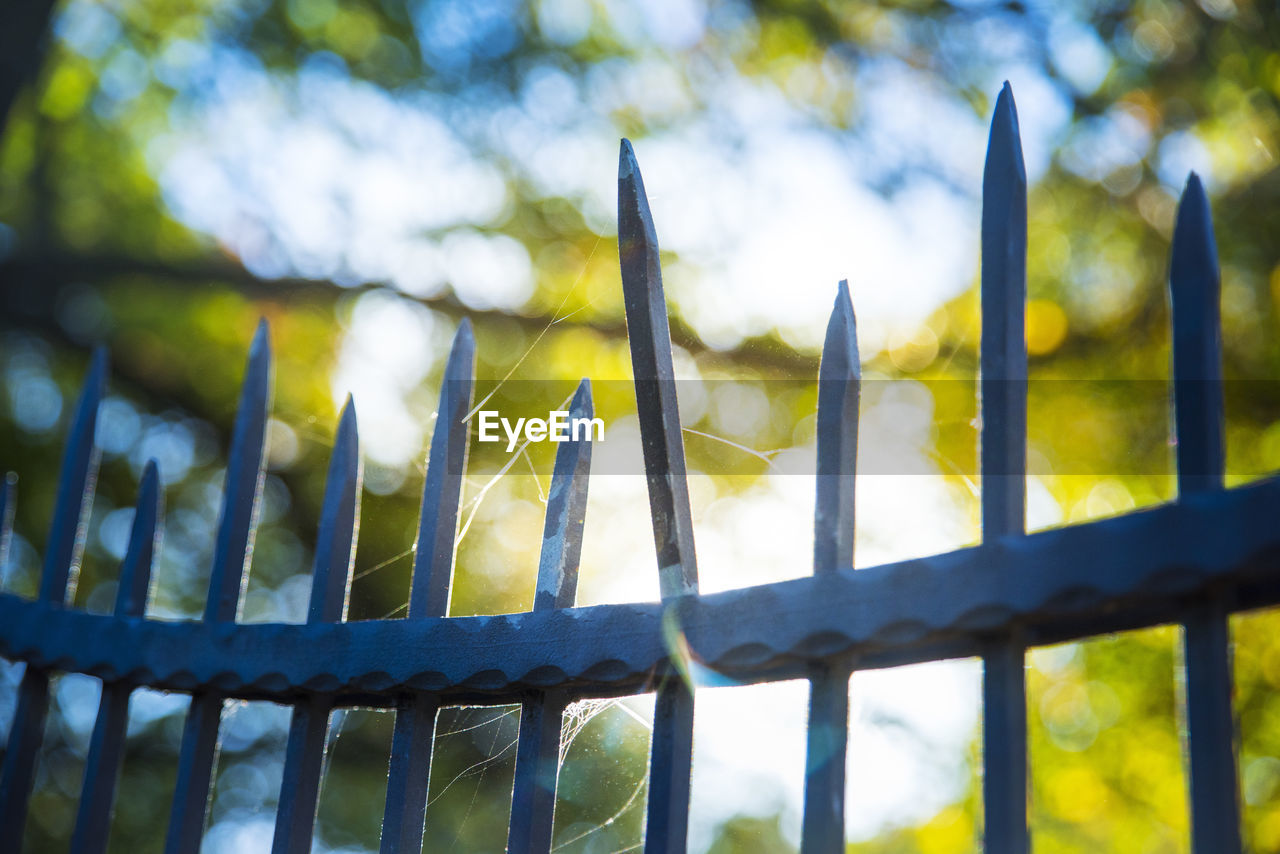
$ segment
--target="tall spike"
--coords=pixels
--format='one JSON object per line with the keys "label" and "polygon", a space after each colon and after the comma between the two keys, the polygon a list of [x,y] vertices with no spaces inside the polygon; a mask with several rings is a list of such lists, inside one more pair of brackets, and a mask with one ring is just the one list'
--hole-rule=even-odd
{"label": "tall spike", "polygon": [[[101,854],[106,851],[113,802],[124,754],[129,702],[133,686],[126,682],[104,682],[95,725],[90,743],[78,812],[72,838],[71,849],[82,854]],[[162,507],[156,461],[150,460],[144,470],[127,551],[121,570],[115,608],[117,617],[139,617],[145,613],[154,560],[159,551]]]}
{"label": "tall spike", "polygon": [[[624,139],[621,144],[619,168],[619,251],[627,326],[637,397],[637,407],[659,569],[660,593],[665,601],[697,592],[696,556],[666,304],[662,286],[658,241],[642,179],[630,142]],[[650,765],[650,780],[645,840],[646,854],[678,854],[686,850],[691,764],[693,709],[693,689],[680,678],[672,675],[657,690]]]}
{"label": "tall spike", "polygon": [[[562,716],[566,703],[565,694],[537,694],[522,704],[507,852],[513,854],[548,854],[551,847]],[[573,607],[575,600],[588,489],[592,437],[589,431],[584,435],[574,435],[558,449],[548,499],[534,611]],[[569,412],[570,422],[594,417],[590,381],[583,378],[572,400]]]}
{"label": "tall spike", "polygon": [[359,520],[362,475],[356,410],[349,396],[342,411],[328,471],[313,568],[313,581],[308,618],[308,622],[339,622],[345,619],[349,597],[351,569],[354,563]]}
{"label": "tall spike", "polygon": [[991,128],[983,183],[981,292],[982,298],[981,374],[983,539],[1024,532],[1026,449],[1026,368],[1025,317],[1026,291],[1026,180],[1016,110],[1011,89],[1006,82],[998,98]]}
{"label": "tall spike", "polygon": [[[459,507],[468,449],[466,416],[471,407],[476,345],[469,320],[465,319],[459,324],[445,368],[435,426],[429,452],[407,618],[444,617],[448,610],[459,518]],[[434,697],[421,695],[405,698],[397,711],[391,752],[381,845],[381,854],[417,854],[421,850],[435,719],[439,704]]]}
{"label": "tall spike", "polygon": [[[94,443],[97,414],[105,383],[106,353],[99,348],[94,354],[66,444],[49,540],[46,550],[39,590],[39,599],[62,606],[73,596],[90,512],[100,453]],[[21,843],[39,748],[42,742],[48,703],[49,676],[45,670],[28,665],[23,676],[0,779],[0,850],[18,850]]]}
{"label": "tall spike", "polygon": [[696,559],[666,303],[662,283],[658,242],[642,178],[630,142],[622,140],[619,170],[619,248],[626,318],[636,389],[641,436],[659,566],[661,591],[664,599],[697,591]]}
{"label": "tall spike", "polygon": [[[1026,270],[1026,179],[1016,109],[1011,89],[1006,82],[997,100],[991,127],[983,181],[981,297],[982,329],[980,365],[982,522],[984,542],[1025,531],[1026,411],[1027,358],[1025,339]],[[1024,854],[1028,850],[1025,683],[1025,651],[1018,637],[993,638],[984,657],[984,797],[986,850],[995,854]]]}
{"label": "tall spike", "polygon": [[106,351],[100,348],[94,352],[88,376],[78,405],[65,451],[52,524],[41,577],[40,598],[46,601],[64,603],[73,596],[91,508],[100,452],[94,441],[99,404],[104,390],[106,367]]}
{"label": "tall spike", "polygon": [[205,615],[206,621],[230,621],[238,618],[252,549],[263,479],[263,462],[269,405],[271,358],[267,325],[265,319],[259,324],[252,343],[237,416],[233,431]]}
{"label": "tall spike", "polygon": [[[349,396],[341,416],[329,467],[316,547],[308,623],[339,622],[345,619],[358,527],[361,473],[355,408]],[[293,711],[287,744],[273,846],[274,854],[308,854],[311,850],[316,811],[322,778],[331,702],[322,696],[312,695],[297,703]]]}
{"label": "tall spike", "polygon": [[855,481],[861,373],[856,332],[856,322],[847,282],[842,280],[829,321],[819,371],[817,426],[817,495],[815,515],[815,572],[853,565]]}
{"label": "tall spike", "polygon": [[[854,564],[855,483],[861,372],[856,333],[856,321],[847,282],[842,279],[829,321],[819,371],[817,426],[817,492],[815,510],[815,572],[827,572]],[[802,843],[802,854],[833,854],[844,851],[845,772],[848,738],[849,668],[835,664],[818,667],[811,678]]]}
{"label": "tall spike", "polygon": [[9,561],[9,552],[11,544],[13,523],[15,508],[17,477],[15,473],[8,472],[0,485],[0,567],[7,566]]}
{"label": "tall spike", "polygon": [[[1222,489],[1225,466],[1224,414],[1218,260],[1208,200],[1198,175],[1191,173],[1179,207],[1173,240],[1170,276],[1172,306],[1175,419],[1179,496],[1187,496]],[[1212,594],[1187,614],[1183,635],[1187,684],[1186,701],[1192,811],[1191,819],[1193,851],[1238,854],[1242,849],[1238,779],[1232,702],[1232,669],[1228,609],[1222,595]]]}
{"label": "tall spike", "polygon": [[[260,322],[251,347],[236,420],[234,425],[204,619],[208,622],[228,622],[237,620],[251,556],[264,474],[263,467],[270,389],[271,358],[266,320]],[[165,854],[180,854],[198,850],[203,835],[216,757],[220,719],[225,697],[215,690],[193,694],[187,715],[179,756],[177,780],[165,845]]]}
{"label": "tall spike", "polygon": [[1225,456],[1221,355],[1220,286],[1216,247],[1208,201],[1198,175],[1191,173],[1179,206],[1173,239],[1170,278],[1172,305],[1175,416],[1179,494],[1185,495],[1222,488]]}
{"label": "tall spike", "polygon": [[430,448],[420,514],[420,519],[408,613],[409,618],[447,615],[458,526],[458,511],[468,447],[468,425],[464,420],[471,407],[475,358],[475,341],[469,320],[464,318],[458,327],[444,371],[437,416]]}
{"label": "tall spike", "polygon": [[[562,443],[557,451],[551,484],[549,491],[534,606],[534,610],[542,610],[572,607],[575,598],[588,492],[592,439],[588,428],[586,435],[570,435],[570,441]],[[592,419],[594,415],[590,380],[583,378],[570,404],[569,416],[571,425],[577,419]]]}
{"label": "tall spike", "polygon": [[155,558],[160,552],[163,500],[159,484],[158,465],[154,459],[148,461],[144,469],[128,547],[122,566],[114,612],[119,616],[143,616],[146,608]]}

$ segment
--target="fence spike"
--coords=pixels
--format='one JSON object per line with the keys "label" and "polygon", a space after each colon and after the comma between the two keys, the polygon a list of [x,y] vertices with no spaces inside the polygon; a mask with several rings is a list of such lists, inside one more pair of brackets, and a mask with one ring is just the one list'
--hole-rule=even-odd
{"label": "fence spike", "polygon": [[308,618],[308,622],[337,622],[345,620],[349,596],[351,569],[354,563],[359,523],[362,471],[359,449],[358,425],[355,407],[349,395],[342,411],[326,480],[326,489],[321,512],[313,570],[313,581]]}
{"label": "fence spike", "polygon": [[[841,280],[829,321],[819,371],[817,422],[817,492],[815,508],[815,572],[829,571],[853,565],[855,517],[855,483],[861,372],[856,333],[856,321],[847,281]],[[848,738],[849,668],[835,663],[819,666],[811,677],[804,805],[801,849],[804,854],[833,854],[844,851],[845,772]]]}
{"label": "fence spike", "polygon": [[[447,616],[457,536],[461,490],[466,463],[468,423],[464,420],[471,407],[476,345],[469,320],[464,318],[456,331],[442,380],[437,417],[429,452],[407,616],[411,619]],[[405,698],[397,710],[391,752],[380,851],[384,854],[417,854],[421,850],[435,721],[439,703],[434,697],[419,695]]]}
{"label": "fence spike", "polygon": [[983,181],[981,294],[982,330],[981,335],[982,491],[984,540],[1024,531],[1026,436],[1026,367],[1025,320],[1026,286],[1026,180],[1015,103],[1007,82],[998,97],[992,124]]}
{"label": "fence spike", "polygon": [[97,415],[105,384],[106,364],[106,350],[97,347],[94,353],[66,446],[50,535],[42,571],[39,597],[45,601],[66,603],[74,593],[93,496],[100,453],[94,442]]}
{"label": "fence spike", "polygon": [[[1026,179],[1016,108],[1011,88],[1006,82],[997,100],[991,127],[983,180],[981,295],[982,326],[980,363],[982,528],[984,541],[1025,532],[1026,408],[1027,358],[1025,336],[1027,208]],[[1028,850],[1025,683],[1025,650],[1019,637],[1007,636],[990,639],[984,659],[984,767],[983,782],[986,850],[995,854],[1024,854]]]}
{"label": "fence spike", "polygon": [[237,619],[251,555],[263,475],[263,456],[269,407],[271,358],[267,324],[264,318],[257,328],[251,347],[237,415],[233,431],[205,615],[206,621],[229,621]]}
{"label": "fence spike", "polygon": [[1183,495],[1222,488],[1224,467],[1223,404],[1219,294],[1220,286],[1216,247],[1208,201],[1199,177],[1191,172],[1179,206],[1172,245],[1170,279],[1172,309],[1175,417],[1179,493]]}
{"label": "fence spike", "polygon": [[[696,557],[666,304],[662,286],[658,242],[641,175],[630,141],[621,140],[619,171],[619,253],[627,325],[662,597],[665,601],[697,592]],[[645,842],[646,854],[680,854],[686,850],[691,763],[693,712],[693,688],[673,674],[656,690]]]}
{"label": "fence spike", "polygon": [[829,321],[819,371],[817,422],[817,493],[815,515],[815,572],[851,566],[853,558],[855,481],[861,373],[856,331],[856,321],[847,282],[842,279]]}
{"label": "fence spike", "polygon": [[[1172,306],[1175,427],[1179,496],[1221,490],[1224,484],[1225,456],[1219,269],[1209,203],[1198,175],[1191,173],[1180,202],[1173,239],[1169,280]],[[1227,601],[1215,592],[1188,610],[1183,633],[1186,680],[1186,708],[1190,765],[1192,849],[1198,854],[1206,852],[1237,854],[1242,850],[1238,777],[1235,755],[1235,732],[1232,705],[1232,669]]]}
{"label": "fence spike", "polygon": [[[308,623],[339,622],[345,619],[358,530],[361,474],[356,413],[350,395],[342,412],[330,461],[317,538]],[[311,851],[317,805],[322,782],[327,734],[332,703],[326,696],[310,694],[296,704],[291,717],[273,843],[273,854],[307,854]]]}
{"label": "fence spike", "polygon": [[[237,620],[251,556],[264,475],[263,466],[270,391],[271,356],[266,319],[259,323],[250,350],[237,416],[234,424],[204,619],[208,622],[229,622]],[[179,755],[177,779],[164,850],[168,854],[198,851],[203,834],[216,759],[220,719],[225,697],[218,691],[193,693],[187,716]]]}
{"label": "fence spike", "polygon": [[659,567],[661,592],[664,599],[696,592],[697,584],[696,560],[666,304],[662,284],[658,242],[642,178],[630,141],[621,142],[619,173],[619,248],[626,319],[637,397],[638,413]]}
{"label": "fence spike", "polygon": [[[124,681],[104,681],[99,707],[89,747],[81,796],[70,849],[81,854],[101,854],[106,851],[113,803],[124,754],[129,701],[134,686]],[[145,613],[154,560],[160,549],[160,522],[163,508],[156,461],[150,459],[144,468],[127,551],[121,569],[114,612],[117,617],[140,617]]]}
{"label": "fence spike", "polygon": [[[588,491],[592,444],[589,429],[587,435],[581,438],[572,436],[558,448],[548,498],[534,606],[534,610],[572,607],[575,600]],[[590,380],[583,378],[570,403],[569,419],[592,419],[594,414]]]}
{"label": "fence spike", "polygon": [[[106,351],[99,347],[94,353],[66,443],[51,528],[41,575],[39,594],[41,600],[62,606],[73,597],[92,502],[100,452],[94,442],[97,414],[105,383]],[[39,748],[42,742],[48,705],[49,676],[46,670],[27,664],[20,684],[17,704],[0,778],[0,850],[18,850],[21,843]]]}
{"label": "fence spike", "polygon": [[[536,693],[522,703],[507,851],[512,854],[547,854],[551,848],[562,717],[567,700],[562,692]],[[588,489],[592,437],[589,430],[584,438],[574,435],[558,449],[548,499],[534,607],[535,611],[572,607],[575,600]],[[590,419],[594,416],[590,381],[584,378],[575,392],[569,410],[570,423],[579,418]]]}
{"label": "fence spike", "polygon": [[468,447],[468,423],[463,420],[471,408],[475,356],[475,341],[470,322],[464,318],[456,331],[444,372],[436,421],[430,448],[420,514],[420,523],[413,569],[408,614],[410,618],[426,616],[445,616],[448,610],[458,523],[458,512]]}
{"label": "fence spike", "polygon": [[16,497],[17,474],[8,471],[0,485],[0,571],[8,565],[12,534]]}
{"label": "fence spike", "polygon": [[153,459],[148,461],[144,469],[127,551],[122,566],[114,612],[119,616],[144,616],[147,603],[154,561],[160,550],[163,501],[159,484],[158,463]]}

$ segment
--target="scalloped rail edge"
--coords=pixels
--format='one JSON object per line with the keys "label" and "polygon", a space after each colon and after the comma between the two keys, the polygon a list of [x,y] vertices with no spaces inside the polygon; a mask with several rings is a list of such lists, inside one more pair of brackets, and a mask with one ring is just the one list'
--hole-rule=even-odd
{"label": "scalloped rail edge", "polygon": [[847,657],[853,667],[869,668],[977,653],[982,639],[1018,626],[1033,645],[1177,620],[1177,606],[1211,589],[1226,591],[1235,610],[1280,602],[1280,479],[1275,478],[1097,522],[997,540],[993,543],[862,570],[848,570],[659,603],[618,604],[503,615],[313,624],[224,624],[105,616],[0,593],[0,655],[46,668],[83,673],[152,688],[190,692],[212,687],[234,697],[287,701],[303,693],[325,692],[352,703],[389,705],[405,693],[426,692],[466,701],[501,702],[535,689],[575,685],[602,696],[639,692],[674,670],[667,640],[677,627],[694,659],[717,679],[746,683],[804,676],[815,660]]}

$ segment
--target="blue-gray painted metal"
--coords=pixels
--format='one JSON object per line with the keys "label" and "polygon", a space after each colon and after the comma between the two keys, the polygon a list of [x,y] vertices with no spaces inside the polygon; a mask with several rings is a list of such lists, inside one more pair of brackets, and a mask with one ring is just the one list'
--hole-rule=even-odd
{"label": "blue-gray painted metal", "polygon": [[[587,504],[592,445],[590,433],[574,437],[561,445],[557,451],[549,490],[535,594],[534,609],[541,611],[573,607],[575,599]],[[593,419],[594,413],[590,380],[582,379],[568,408],[570,420]]]}
{"label": "blue-gray painted metal", "polygon": [[[128,681],[104,681],[95,724],[90,742],[77,817],[72,836],[71,849],[78,854],[99,854],[106,851],[115,792],[123,760],[129,703],[133,687]],[[162,500],[156,463],[152,460],[145,465],[128,546],[119,577],[114,613],[118,617],[142,617],[146,609],[154,560],[160,549]]]}
{"label": "blue-gray painted metal", "polygon": [[[982,329],[980,364],[982,529],[984,543],[1009,535],[1021,535],[1025,529],[1026,418],[1027,357],[1025,339],[1026,268],[1026,179],[1016,109],[1011,89],[1006,82],[997,100],[991,125],[983,183],[981,297]],[[1027,782],[1024,646],[1017,632],[992,638],[983,655],[983,749],[984,839],[988,854],[1025,854],[1029,845],[1026,816]]]}
{"label": "blue-gray painted metal", "polygon": [[[861,371],[856,332],[856,321],[847,282],[841,281],[827,328],[819,374],[817,418],[817,492],[815,506],[815,573],[853,566],[855,523],[855,486]],[[836,661],[818,664],[811,679],[806,754],[806,776],[801,846],[803,854],[831,854],[844,851],[845,774],[848,738],[849,667]]]}
{"label": "blue-gray painted metal", "polygon": [[[62,462],[61,474],[39,587],[38,601],[63,608],[73,596],[92,500],[100,453],[94,441],[99,404],[105,384],[106,354],[100,348],[94,354],[73,420]],[[49,674],[43,669],[28,664],[19,687],[18,698],[0,778],[0,850],[18,850],[21,844],[39,748],[42,742],[48,706]]]}
{"label": "blue-gray painted metal", "polygon": [[[435,426],[429,452],[406,623],[447,616],[459,519],[459,507],[467,454],[467,416],[471,407],[476,347],[469,321],[464,319],[456,332],[444,371]],[[432,742],[439,700],[431,696],[413,695],[402,698],[393,733],[381,844],[382,854],[417,854],[421,849],[429,782]]]}
{"label": "blue-gray painted metal", "polygon": [[[1222,489],[1225,457],[1218,263],[1209,205],[1199,178],[1191,174],[1177,213],[1169,277],[1172,305],[1175,422],[1179,494],[1184,496]],[[1242,850],[1238,779],[1235,751],[1228,610],[1222,592],[1211,591],[1188,610],[1184,625],[1188,750],[1190,757],[1192,848],[1198,854],[1238,854]]]}
{"label": "blue-gray painted metal", "polygon": [[854,509],[861,371],[856,332],[856,321],[847,282],[842,280],[827,327],[818,380],[817,435],[817,476],[816,480],[814,569],[819,572],[852,565],[854,542]]}
{"label": "blue-gray painted metal", "polygon": [[[263,466],[270,391],[271,358],[266,321],[260,322],[251,346],[231,443],[204,620],[210,626],[234,624],[239,612],[251,554],[264,473]],[[188,710],[179,756],[177,778],[165,843],[165,854],[186,854],[200,850],[216,761],[219,723],[226,694],[213,684],[194,693]]]}
{"label": "blue-gray painted metal", "polygon": [[[356,548],[360,500],[361,474],[356,411],[349,397],[341,415],[328,471],[314,559],[308,623],[339,622],[345,619]],[[298,701],[293,711],[287,743],[273,845],[273,854],[308,854],[312,849],[312,837],[322,777],[332,698],[322,694],[310,694]]]}
{"label": "blue-gray painted metal", "polygon": [[664,599],[697,592],[696,558],[666,304],[662,284],[659,245],[639,166],[629,141],[621,141],[618,189],[618,237],[625,311],[656,549],[658,554],[660,591]]}
{"label": "blue-gray painted metal", "polygon": [[105,350],[97,349],[94,354],[75,417],[65,454],[48,544],[46,549],[40,581],[39,598],[45,601],[69,604],[74,595],[93,497],[100,453],[94,441],[99,404],[105,384],[107,358]]}
{"label": "blue-gray painted metal", "polygon": [[1181,621],[1186,601],[1212,589],[1231,589],[1233,610],[1280,603],[1280,529],[1272,523],[1280,498],[1280,479],[1273,478],[1217,493],[1186,496],[1178,502],[1091,523],[854,571],[842,570],[660,603],[629,603],[499,615],[315,624],[214,624],[117,618],[57,607],[0,593],[0,655],[37,666],[100,675],[125,673],[150,688],[191,692],[215,685],[232,697],[283,701],[312,690],[335,694],[343,704],[393,705],[405,694],[421,692],[454,703],[515,703],[530,689],[570,688],[576,697],[614,696],[648,690],[653,678],[673,671],[664,634],[664,612],[679,623],[691,654],[705,667],[743,684],[806,677],[814,660],[851,655],[863,669],[980,654],[983,639],[1022,626],[1029,645],[1049,644],[1099,634]]}
{"label": "blue-gray painted metal", "polygon": [[7,566],[12,539],[17,480],[17,475],[9,471],[0,483],[0,566]]}
{"label": "blue-gray painted metal", "polygon": [[[0,593],[0,655],[27,663],[0,786],[0,849],[16,848],[21,836],[53,669],[89,673],[105,681],[76,829],[77,846],[89,852],[108,818],[132,685],[192,693],[166,851],[197,851],[202,837],[223,698],[266,699],[294,704],[277,848],[305,851],[311,834],[329,709],[359,704],[397,708],[382,849],[417,853],[421,843],[435,715],[441,703],[524,704],[510,850],[545,852],[550,844],[561,711],[570,700],[638,693],[658,684],[645,849],[674,853],[686,849],[693,698],[679,654],[742,684],[802,677],[813,680],[803,845],[808,854],[841,850],[849,667],[869,668],[968,655],[984,656],[986,851],[1019,854],[1027,849],[1024,647],[1169,622],[1185,623],[1193,840],[1197,854],[1241,851],[1230,698],[1227,612],[1280,603],[1280,478],[1224,491],[1218,275],[1207,202],[1193,177],[1179,212],[1170,278],[1174,307],[1174,380],[1180,495],[1177,503],[1091,524],[1024,534],[1026,184],[1012,96],[1007,85],[997,101],[984,176],[981,381],[983,545],[854,572],[852,549],[857,417],[857,355],[851,306],[843,286],[831,322],[819,383],[819,472],[813,576],[700,596],[657,238],[634,153],[624,140],[619,171],[619,251],[663,602],[572,608],[590,447],[562,448],[553,480],[534,607],[528,614],[447,618],[475,356],[470,329],[460,327],[446,370],[429,460],[407,620],[342,621],[358,513],[359,473],[353,410],[344,415],[326,489],[310,618],[306,625],[236,624],[261,484],[270,363],[264,326],[255,337],[235,429],[205,620],[187,623],[147,620],[142,612],[160,510],[157,474],[145,474],[115,615],[94,615],[68,608],[96,469],[92,430],[106,367],[97,354],[71,432],[37,601]],[[6,545],[13,504],[11,481],[0,492],[0,552]],[[573,405],[591,411],[585,382]]]}
{"label": "blue-gray painted metal", "polygon": [[[507,850],[508,854],[547,854],[551,849],[562,718],[569,696],[563,692],[535,692],[522,705]],[[592,439],[589,435],[573,437],[557,450],[549,492],[534,603],[534,611],[550,611],[574,606],[588,493]],[[591,419],[594,413],[589,379],[583,379],[570,403],[569,419]]]}
{"label": "blue-gray painted metal", "polygon": [[[660,591],[665,601],[697,593],[696,557],[666,304],[662,286],[659,246],[641,174],[630,142],[624,139],[620,147],[618,190],[618,238],[624,302],[658,566]],[[645,842],[646,854],[686,850],[693,724],[693,688],[681,678],[667,678],[657,689],[650,766]]]}

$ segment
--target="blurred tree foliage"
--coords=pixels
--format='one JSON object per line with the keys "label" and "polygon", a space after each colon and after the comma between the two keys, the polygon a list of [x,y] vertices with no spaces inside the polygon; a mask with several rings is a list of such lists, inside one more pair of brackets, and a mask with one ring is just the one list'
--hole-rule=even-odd
{"label": "blurred tree foliage", "polygon": [[[556,163],[582,154],[564,142],[574,134],[659,140],[715,128],[714,153],[728,156],[752,134],[752,120],[726,106],[724,92],[745,85],[787,104],[788,121],[871,163],[860,179],[891,201],[923,175],[974,203],[974,173],[938,159],[948,146],[925,126],[895,138],[871,121],[877,69],[890,70],[979,124],[1009,67],[1037,81],[1068,113],[1030,193],[1028,341],[1034,380],[1118,379],[1115,387],[1032,383],[1031,455],[1064,523],[1171,499],[1166,268],[1177,191],[1187,162],[1207,164],[1222,261],[1230,483],[1278,468],[1280,231],[1280,15],[1255,0],[1014,2],[730,0],[654,5],[594,0],[73,0],[12,5],[0,14],[0,356],[4,372],[0,452],[21,478],[15,544],[4,587],[30,596],[51,506],[59,437],[91,344],[109,345],[114,376],[100,439],[105,455],[76,605],[106,611],[141,464],[157,456],[167,479],[167,530],[152,612],[171,619],[198,615],[242,358],[258,316],[270,318],[277,363],[270,466],[244,618],[299,619],[306,577],[344,359],[381,336],[410,340],[394,406],[415,424],[429,425],[448,333],[463,315],[477,324],[480,394],[495,390],[495,408],[520,403],[523,380],[627,379],[629,370],[610,214]],[[1163,628],[1034,652],[1028,685],[1036,851],[1188,851],[1175,629]],[[497,297],[451,279],[450,268],[424,285],[390,261],[307,241],[307,220],[285,220],[268,197],[273,174],[246,175],[248,201],[213,210],[216,193],[183,195],[225,152],[185,160],[179,155],[237,115],[218,108],[242,90],[294,120],[328,123],[355,151],[422,114],[438,121],[458,172],[475,171],[475,198],[451,199],[413,188],[444,213],[415,223],[397,250],[511,256],[529,288]],[[810,442],[817,352],[767,324],[721,340],[679,282],[671,288],[673,334],[685,374],[743,381],[769,393],[770,415],[733,439],[752,449]],[[869,379],[919,379],[932,393],[932,454],[963,503],[975,459],[976,290],[971,287],[868,358]],[[622,851],[640,839],[647,737],[634,717],[613,706],[589,719],[565,757],[556,832],[564,851]],[[517,719],[507,710],[454,710],[442,716],[427,835],[473,852],[501,850]],[[472,484],[474,522],[460,548],[452,613],[509,612],[530,607],[541,519],[537,484],[525,477]],[[1280,633],[1272,614],[1245,614],[1234,621],[1246,833],[1255,852],[1280,849]],[[425,430],[370,459],[351,618],[396,616],[406,599]],[[283,746],[283,709],[247,703],[228,713],[210,832],[228,849],[272,812]],[[330,850],[376,846],[390,727],[386,713],[352,710],[336,731],[318,836]],[[180,730],[182,702],[150,694],[136,704],[111,849],[158,851]],[[68,837],[97,690],[92,679],[60,680],[28,832],[29,851],[59,850]],[[888,829],[850,851],[937,854],[976,850],[981,815],[975,754],[956,802],[914,826]],[[765,466],[690,437],[689,458],[724,493],[741,492]],[[712,852],[787,850],[780,816],[742,816],[722,826]],[[408,109],[371,131],[344,113],[349,98]],[[596,395],[601,410],[621,418],[635,406],[620,383]],[[371,211],[339,198],[337,234]],[[715,436],[726,432],[708,409],[687,426]],[[502,455],[476,448],[476,470],[494,471]],[[672,254],[689,280],[705,262]],[[369,434],[395,426],[361,419]],[[12,706],[12,671],[0,699]]]}

